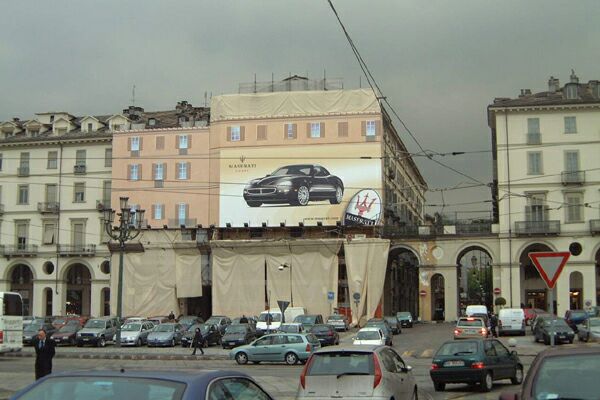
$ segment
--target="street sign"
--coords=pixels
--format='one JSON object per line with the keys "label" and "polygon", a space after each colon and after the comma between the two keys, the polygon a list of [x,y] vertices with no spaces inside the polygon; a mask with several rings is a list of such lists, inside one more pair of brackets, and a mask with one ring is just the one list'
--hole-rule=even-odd
{"label": "street sign", "polygon": [[427,295],[427,291],[425,290],[421,290],[419,293],[421,297],[425,297]]}
{"label": "street sign", "polygon": [[540,275],[550,289],[554,288],[555,284],[570,256],[570,252],[530,252],[529,256]]}
{"label": "street sign", "polygon": [[290,304],[290,303],[291,302],[287,301],[278,300],[277,303],[282,314],[283,315]]}
{"label": "street sign", "polygon": [[328,291],[327,296],[327,298],[329,302],[333,302],[334,301],[334,297],[335,295],[333,291]]}
{"label": "street sign", "polygon": [[353,298],[356,302],[360,301],[361,296],[360,293],[356,292],[354,293],[353,294]]}
{"label": "street sign", "polygon": [[493,293],[496,295],[500,295],[501,293],[501,289],[499,288],[494,288]]}

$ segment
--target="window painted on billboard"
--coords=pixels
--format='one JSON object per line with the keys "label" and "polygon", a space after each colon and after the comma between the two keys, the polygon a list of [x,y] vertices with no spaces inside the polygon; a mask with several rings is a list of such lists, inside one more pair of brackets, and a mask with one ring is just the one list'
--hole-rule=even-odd
{"label": "window painted on billboard", "polygon": [[179,149],[188,149],[188,136],[186,135],[181,135],[177,138],[179,138]]}
{"label": "window painted on billboard", "polygon": [[271,176],[297,175],[302,175],[311,176],[312,165],[292,165],[290,166],[286,166],[279,169],[272,173]]}
{"label": "window painted on billboard", "polygon": [[140,149],[140,138],[138,137],[131,137],[131,151],[139,151]]}
{"label": "window painted on billboard", "polygon": [[376,121],[372,120],[368,120],[370,121],[366,121],[366,136],[375,136],[376,134]]}
{"label": "window painted on billboard", "polygon": [[187,163],[177,163],[177,178],[180,179],[184,179],[182,180],[188,179],[188,174]]}
{"label": "window painted on billboard", "polygon": [[321,138],[320,123],[316,122],[318,123],[310,123],[310,137],[313,138]]}
{"label": "window painted on billboard", "polygon": [[240,126],[232,126],[230,132],[231,132],[230,141],[240,141],[241,139],[241,131]]}

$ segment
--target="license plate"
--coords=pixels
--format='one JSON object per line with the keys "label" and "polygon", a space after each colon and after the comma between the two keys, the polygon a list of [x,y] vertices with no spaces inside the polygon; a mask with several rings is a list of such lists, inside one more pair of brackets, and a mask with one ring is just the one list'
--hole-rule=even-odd
{"label": "license plate", "polygon": [[447,367],[451,367],[464,366],[464,361],[447,361],[445,362],[444,362],[443,366]]}
{"label": "license plate", "polygon": [[91,339],[87,338],[83,338],[83,341],[88,341]]}
{"label": "license plate", "polygon": [[235,342],[230,342],[227,344],[231,345],[235,345],[237,343]]}
{"label": "license plate", "polygon": [[465,333],[469,334],[473,334],[477,333],[477,331],[472,329],[469,329],[465,330]]}

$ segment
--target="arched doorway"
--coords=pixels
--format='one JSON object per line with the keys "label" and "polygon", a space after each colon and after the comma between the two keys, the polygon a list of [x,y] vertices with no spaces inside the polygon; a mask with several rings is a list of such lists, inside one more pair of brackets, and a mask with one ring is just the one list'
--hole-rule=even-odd
{"label": "arched doorway", "polygon": [[432,319],[436,321],[445,321],[445,286],[444,288],[445,280],[443,274],[434,274],[431,279],[431,288],[432,298],[431,305],[432,309],[431,311]]}
{"label": "arched doorway", "polygon": [[383,310],[386,315],[394,315],[400,311],[409,311],[416,319],[419,315],[419,283],[418,268],[419,264],[417,256],[410,249],[404,248],[392,248],[389,253],[384,288],[384,299]]}
{"label": "arched doorway", "polygon": [[569,279],[569,306],[571,310],[583,309],[583,300],[584,296],[583,289],[583,276],[580,271],[575,271],[570,274]]}
{"label": "arched doorway", "polygon": [[467,305],[486,305],[489,311],[493,309],[493,280],[492,259],[488,251],[479,246],[470,246],[460,252],[457,259],[457,277],[460,315],[464,315]]}
{"label": "arched doorway", "polygon": [[552,289],[554,294],[553,299],[553,305],[549,305],[549,294],[547,286],[541,277],[529,257],[529,253],[534,252],[541,252],[554,251],[548,246],[541,243],[535,243],[526,247],[522,252],[519,259],[520,265],[520,273],[521,301],[525,307],[542,309],[547,311],[552,309],[551,313],[556,313],[556,289]]}
{"label": "arched doorway", "polygon": [[18,264],[14,266],[10,275],[10,291],[19,293],[21,295],[23,302],[23,311],[24,315],[32,316],[33,294],[33,273],[30,267],[25,264]]}
{"label": "arched doorway", "polygon": [[73,314],[86,316],[90,316],[91,290],[91,275],[88,267],[80,263],[75,263],[68,267],[66,274],[66,282],[67,286],[66,297],[66,310],[67,314]]}

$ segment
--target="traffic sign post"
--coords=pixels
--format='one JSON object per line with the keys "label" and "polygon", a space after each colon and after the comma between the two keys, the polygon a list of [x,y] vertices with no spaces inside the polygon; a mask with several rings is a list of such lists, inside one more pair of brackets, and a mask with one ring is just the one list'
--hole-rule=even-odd
{"label": "traffic sign post", "polygon": [[[570,252],[530,252],[529,257],[542,278],[545,282],[550,290],[548,291],[549,295],[549,301],[551,309],[551,313],[554,314],[554,295],[553,290],[559,277],[571,254]],[[550,337],[552,348],[555,344],[555,334],[553,328]],[[554,318],[551,324],[554,325]]]}
{"label": "traffic sign post", "polygon": [[352,296],[356,307],[356,311],[357,327],[361,328],[360,327],[360,317],[358,314],[358,310],[359,312],[358,306],[360,302],[361,296],[359,292],[354,292]]}

